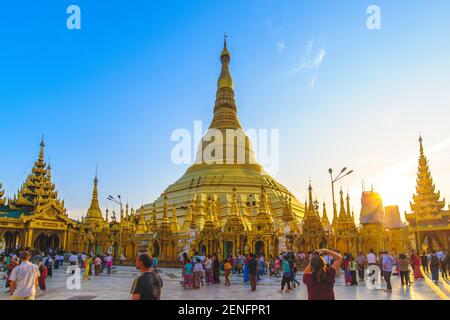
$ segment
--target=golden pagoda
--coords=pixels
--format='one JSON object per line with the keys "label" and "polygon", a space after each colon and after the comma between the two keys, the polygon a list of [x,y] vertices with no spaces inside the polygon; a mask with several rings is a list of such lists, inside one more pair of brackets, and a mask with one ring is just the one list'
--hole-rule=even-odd
{"label": "golden pagoda", "polygon": [[7,205],[3,197],[4,193],[0,185],[0,231],[6,250],[15,250],[21,248],[33,248],[40,249],[51,248],[55,249],[66,248],[72,241],[76,232],[73,228],[77,223],[73,220],[69,219],[63,201],[59,199],[57,190],[51,179],[51,166],[44,161],[44,156],[45,144],[43,138],[40,144],[40,148],[38,158],[34,163],[31,172],[12,199],[8,199]]}
{"label": "golden pagoda", "polygon": [[312,188],[311,181],[308,188],[309,196],[309,204],[307,204],[307,210],[304,217],[302,224],[302,232],[297,241],[300,250],[306,252],[310,252],[320,248],[325,247],[328,241],[319,213],[312,196]]}
{"label": "golden pagoda", "polygon": [[[181,226],[179,232],[175,232],[168,222],[169,230],[173,235],[172,244],[166,241],[166,245],[173,245],[177,247],[168,249],[172,254],[171,259],[176,259],[177,255],[183,251],[217,253],[223,256],[251,251],[274,255],[278,250],[287,248],[290,234],[297,230],[304,213],[304,207],[293,194],[264,171],[263,167],[256,162],[250,139],[246,136],[238,119],[233,80],[229,68],[231,57],[225,38],[220,58],[222,68],[217,84],[217,90],[212,122],[207,132],[200,143],[195,162],[178,181],[168,187],[158,199],[144,206],[147,218],[155,229],[155,220],[164,222],[166,218],[165,211],[165,202],[169,199],[172,205],[176,206],[177,221]],[[232,131],[231,139],[223,139],[222,150],[214,149],[211,137],[221,133],[225,138]],[[157,246],[162,245],[158,239],[163,233],[160,225],[155,242]],[[285,199],[290,199],[287,208]],[[215,233],[214,240],[211,236]]]}
{"label": "golden pagoda", "polygon": [[413,195],[413,200],[410,204],[412,212],[404,215],[409,224],[409,231],[415,238],[415,246],[417,250],[428,249],[449,248],[450,224],[450,211],[444,209],[445,205],[445,199],[441,200],[440,191],[435,192],[435,188],[429,167],[427,158],[424,153],[423,140],[421,135],[419,139],[420,148],[420,152],[417,177],[416,182],[416,194]]}
{"label": "golden pagoda", "polygon": [[335,215],[332,224],[332,228],[333,230],[332,235],[336,248],[342,253],[356,253],[358,246],[358,230],[355,223],[354,218],[351,213],[350,208],[350,198],[348,194],[346,198],[347,210],[345,208],[344,197],[342,189],[340,191],[340,209],[338,217],[335,213]]}

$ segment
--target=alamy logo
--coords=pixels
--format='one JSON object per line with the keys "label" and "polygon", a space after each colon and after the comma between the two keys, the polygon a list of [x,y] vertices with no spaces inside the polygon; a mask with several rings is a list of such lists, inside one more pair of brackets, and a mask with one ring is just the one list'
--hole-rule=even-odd
{"label": "alamy logo", "polygon": [[369,14],[369,16],[367,19],[366,25],[369,30],[381,30],[381,8],[376,5],[372,5],[367,8],[367,14]]}
{"label": "alamy logo", "polygon": [[366,287],[371,290],[380,289],[382,288],[381,283],[381,271],[379,266],[375,265],[370,265],[367,270],[368,275],[369,275],[366,279]]}
{"label": "alamy logo", "polygon": [[80,290],[81,288],[81,271],[78,265],[69,265],[67,269],[67,273],[71,275],[66,279],[66,286],[68,290]]}
{"label": "alamy logo", "polygon": [[[184,164],[189,165],[193,163],[198,164],[254,164],[258,163],[264,166],[267,171],[271,174],[278,174],[279,166],[279,129],[249,129],[245,131],[241,129],[228,129],[220,130],[211,128],[204,132],[202,121],[194,121],[194,129],[193,134],[187,129],[180,128],[173,131],[171,137],[171,141],[178,143],[172,148],[171,155],[171,160],[176,165]],[[199,147],[195,157],[193,156],[195,145]]]}

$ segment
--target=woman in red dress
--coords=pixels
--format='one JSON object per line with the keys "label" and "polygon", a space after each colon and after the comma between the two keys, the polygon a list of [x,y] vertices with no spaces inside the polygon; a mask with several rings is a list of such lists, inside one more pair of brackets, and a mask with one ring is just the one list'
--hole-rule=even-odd
{"label": "woman in red dress", "polygon": [[46,281],[48,269],[47,268],[42,262],[39,262],[38,265],[39,269],[39,273],[40,273],[38,281],[39,287],[41,290],[45,292],[46,288]]}
{"label": "woman in red dress", "polygon": [[411,255],[411,260],[413,268],[414,278],[417,279],[423,279],[424,277],[424,276],[420,268],[421,264],[421,261],[419,257],[413,253]]}

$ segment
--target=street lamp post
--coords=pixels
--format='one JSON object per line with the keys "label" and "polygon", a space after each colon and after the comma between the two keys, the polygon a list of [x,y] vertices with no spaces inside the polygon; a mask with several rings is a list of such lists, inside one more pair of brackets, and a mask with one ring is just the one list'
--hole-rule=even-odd
{"label": "street lamp post", "polygon": [[[347,171],[347,167],[344,167],[340,172],[337,177],[333,178],[333,171],[331,167],[328,171],[330,175],[332,191],[333,212],[333,218],[337,215],[337,211],[336,206],[334,188],[334,183],[349,175],[354,172],[353,170]],[[336,249],[337,243],[337,238],[338,237],[334,236],[334,244],[335,248],[333,249]]]}

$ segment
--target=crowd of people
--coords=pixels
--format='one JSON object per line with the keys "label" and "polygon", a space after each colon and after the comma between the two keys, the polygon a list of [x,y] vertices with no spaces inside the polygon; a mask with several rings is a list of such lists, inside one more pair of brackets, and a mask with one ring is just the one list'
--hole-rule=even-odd
{"label": "crowd of people", "polygon": [[[226,259],[220,259],[217,254],[210,256],[201,255],[196,252],[189,258],[185,252],[182,256],[182,280],[179,284],[186,289],[199,289],[204,286],[217,285],[222,283],[226,286],[231,286],[231,278],[236,274],[242,274],[242,281],[250,284],[250,290],[254,292],[263,277],[280,278],[280,293],[288,293],[301,285],[297,277],[297,272],[303,270],[303,282],[306,286],[309,299],[314,300],[334,299],[334,280],[344,274],[344,285],[353,286],[365,281],[366,276],[372,277],[372,284],[376,279],[372,275],[379,269],[378,281],[386,283],[386,292],[392,292],[391,276],[396,275],[400,277],[402,286],[409,286],[413,283],[411,273],[415,280],[422,279],[427,275],[438,284],[440,273],[443,281],[449,281],[450,258],[445,249],[425,251],[419,255],[414,250],[407,254],[393,254],[383,251],[377,253],[372,249],[366,254],[359,252],[355,257],[350,253],[340,254],[338,250],[321,249],[311,252],[283,252],[279,255],[266,258],[264,254],[256,255],[252,253],[235,256],[231,255]],[[51,249],[45,252],[28,250],[20,253],[16,252],[0,255],[0,266],[6,278],[6,286],[9,290],[12,299],[34,299],[38,287],[43,293],[47,288],[46,279],[52,277],[54,269],[58,269],[66,263],[71,266],[78,266],[86,281],[93,275],[110,274],[113,263],[112,254],[102,254],[98,255],[72,252],[68,253]],[[159,299],[163,282],[158,274],[158,259],[156,255],[152,257],[141,253],[136,259],[136,266],[143,274],[133,282],[131,294],[133,299]],[[123,255],[118,261],[126,261]]]}
{"label": "crowd of people", "polygon": [[[72,266],[76,266],[81,269],[86,280],[93,274],[97,276],[105,272],[110,275],[113,262],[113,258],[111,254],[102,254],[100,255],[70,252],[59,251],[54,249],[49,249],[45,251],[35,250],[31,250],[27,247],[25,251],[20,252],[16,250],[8,252],[2,252],[0,255],[0,270],[3,274],[5,285],[5,286],[12,297],[17,280],[17,275],[22,275],[28,277],[22,269],[26,265],[31,264],[37,268],[27,267],[27,272],[33,273],[35,268],[38,272],[36,278],[36,287],[44,294],[47,289],[47,279],[53,277],[53,270],[58,269],[66,263]],[[26,290],[25,293],[33,293],[33,296],[22,296],[26,299],[34,299],[36,292],[35,290]],[[31,280],[27,280],[27,285],[31,285]],[[19,297],[17,292],[14,296],[17,300]],[[75,271],[76,270],[72,270],[72,275]]]}

